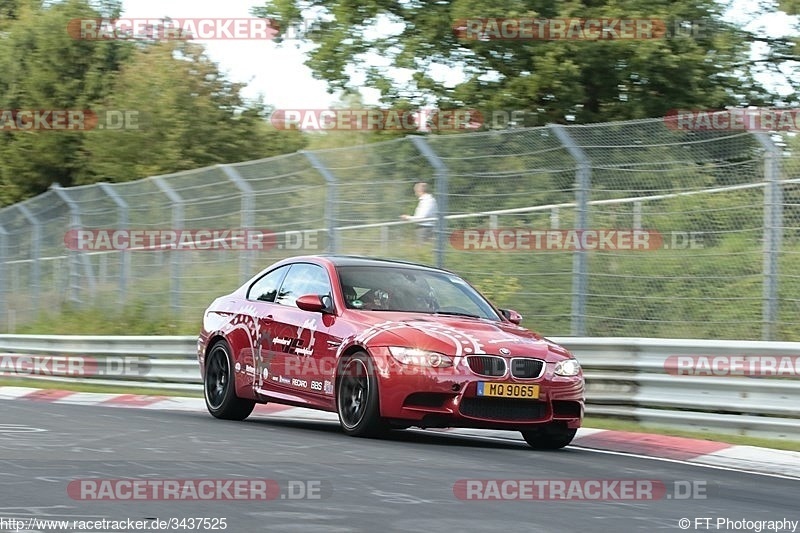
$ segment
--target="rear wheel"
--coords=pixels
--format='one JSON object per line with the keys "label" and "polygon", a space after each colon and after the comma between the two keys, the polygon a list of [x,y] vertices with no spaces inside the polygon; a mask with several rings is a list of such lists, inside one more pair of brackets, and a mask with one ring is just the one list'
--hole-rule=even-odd
{"label": "rear wheel", "polygon": [[337,411],[341,427],[346,434],[353,436],[365,437],[378,435],[384,432],[388,426],[380,416],[377,380],[372,369],[372,362],[366,353],[359,352],[352,355],[340,365],[337,383]]}
{"label": "rear wheel", "polygon": [[204,380],[204,393],[205,401],[208,411],[216,418],[231,420],[243,420],[249,416],[255,407],[255,401],[243,399],[236,396],[235,391],[235,383],[232,370],[232,358],[230,354],[230,347],[226,341],[220,340],[213,345],[207,356]]}
{"label": "rear wheel", "polygon": [[577,432],[577,428],[568,428],[565,423],[555,422],[538,428],[521,431],[523,438],[532,448],[542,450],[551,450],[563,448],[571,443]]}

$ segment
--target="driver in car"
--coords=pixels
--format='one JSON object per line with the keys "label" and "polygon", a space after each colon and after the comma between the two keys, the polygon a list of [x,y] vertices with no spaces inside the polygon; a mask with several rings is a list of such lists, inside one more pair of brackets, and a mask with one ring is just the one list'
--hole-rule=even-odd
{"label": "driver in car", "polygon": [[348,308],[354,309],[375,310],[390,310],[389,303],[390,298],[388,292],[381,289],[372,289],[366,292],[359,298],[354,287],[347,285],[343,285],[343,294]]}

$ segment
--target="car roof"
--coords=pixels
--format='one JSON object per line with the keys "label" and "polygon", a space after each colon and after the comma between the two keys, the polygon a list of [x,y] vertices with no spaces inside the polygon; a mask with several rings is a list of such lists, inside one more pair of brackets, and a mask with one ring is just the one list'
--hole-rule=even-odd
{"label": "car roof", "polygon": [[407,261],[396,259],[389,259],[366,256],[331,254],[321,254],[316,256],[327,260],[335,266],[373,266],[377,267],[386,266],[398,266],[406,268],[450,273],[446,270]]}

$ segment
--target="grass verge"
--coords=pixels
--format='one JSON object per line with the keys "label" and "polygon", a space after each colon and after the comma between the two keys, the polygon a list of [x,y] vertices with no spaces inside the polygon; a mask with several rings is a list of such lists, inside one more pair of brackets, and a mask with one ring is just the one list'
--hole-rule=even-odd
{"label": "grass verge", "polygon": [[156,396],[173,396],[192,397],[203,398],[202,386],[198,385],[196,391],[176,390],[142,387],[123,387],[98,384],[54,381],[43,379],[34,379],[0,378],[0,386],[28,387],[46,389],[67,390],[77,392],[111,393],[124,394],[136,394]]}
{"label": "grass verge", "polygon": [[794,441],[737,435],[722,433],[685,430],[671,427],[645,426],[636,422],[599,417],[587,416],[584,421],[584,427],[622,431],[644,433],[700,439],[727,443],[735,445],[744,445],[794,451],[800,451],[800,441]]}

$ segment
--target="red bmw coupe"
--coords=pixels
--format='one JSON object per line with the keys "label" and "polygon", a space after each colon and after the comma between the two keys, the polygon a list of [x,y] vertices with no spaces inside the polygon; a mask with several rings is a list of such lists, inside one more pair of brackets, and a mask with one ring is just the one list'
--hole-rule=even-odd
{"label": "red bmw coupe", "polygon": [[324,255],[289,258],[266,268],[234,292],[215,300],[204,313],[203,326],[197,345],[207,408],[216,418],[244,420],[258,403],[270,402],[337,412],[343,432],[356,436],[372,436],[390,428],[465,427],[520,431],[528,444],[536,449],[556,449],[569,445],[581,423],[584,410],[584,380],[579,363],[566,349],[519,326],[521,318],[515,311],[497,309],[461,277],[447,271],[411,263],[353,256]]}

